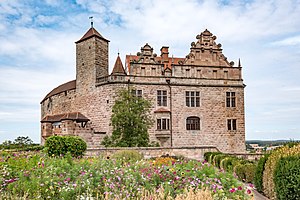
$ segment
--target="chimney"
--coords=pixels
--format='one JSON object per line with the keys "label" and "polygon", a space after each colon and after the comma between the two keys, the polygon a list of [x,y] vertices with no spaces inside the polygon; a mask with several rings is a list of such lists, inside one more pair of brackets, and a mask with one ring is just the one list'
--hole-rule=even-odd
{"label": "chimney", "polygon": [[168,49],[169,47],[164,46],[160,49],[161,52],[161,56],[162,62],[168,62],[168,56],[169,58],[168,54],[169,55]]}

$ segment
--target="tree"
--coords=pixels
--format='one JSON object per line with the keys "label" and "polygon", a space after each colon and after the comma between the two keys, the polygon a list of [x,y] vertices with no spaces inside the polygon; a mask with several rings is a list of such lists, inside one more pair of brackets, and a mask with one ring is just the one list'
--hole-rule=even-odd
{"label": "tree", "polygon": [[14,144],[21,146],[27,145],[31,145],[33,142],[28,136],[24,137],[25,136],[20,136],[18,137],[14,140]]}
{"label": "tree", "polygon": [[106,136],[101,143],[107,147],[145,147],[150,146],[148,130],[153,123],[150,113],[151,104],[150,101],[145,99],[140,96],[139,97],[134,94],[136,90],[128,89],[129,90],[123,89],[118,92],[118,94],[115,103],[112,109],[111,124],[113,128],[112,136]]}

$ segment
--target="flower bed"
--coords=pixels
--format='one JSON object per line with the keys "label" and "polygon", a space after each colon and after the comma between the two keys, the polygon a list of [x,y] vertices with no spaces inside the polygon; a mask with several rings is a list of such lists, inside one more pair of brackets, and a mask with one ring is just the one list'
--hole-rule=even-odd
{"label": "flower bed", "polygon": [[210,194],[213,199],[244,199],[251,198],[251,191],[243,186],[232,174],[225,172],[214,167],[207,163],[193,160],[178,160],[171,158],[161,158],[154,160],[125,161],[121,159],[103,158],[99,157],[95,158],[89,158],[75,159],[70,156],[62,157],[47,157],[38,153],[30,154],[31,153],[9,154],[1,153],[1,158],[0,171],[1,175],[0,182],[0,191],[3,196],[8,198],[21,197],[29,199],[87,199],[91,197],[94,199],[145,199],[157,196],[157,199],[182,197],[188,199],[188,195]]}

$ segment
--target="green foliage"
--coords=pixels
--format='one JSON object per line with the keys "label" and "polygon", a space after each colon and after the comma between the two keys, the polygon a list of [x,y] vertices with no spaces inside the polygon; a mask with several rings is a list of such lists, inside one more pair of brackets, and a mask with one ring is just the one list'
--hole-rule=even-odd
{"label": "green foliage", "polygon": [[286,145],[273,151],[272,152],[266,162],[265,167],[263,174],[263,192],[268,198],[272,199],[276,199],[275,185],[274,180],[275,169],[278,161],[282,158],[284,158],[290,156],[295,156],[300,154],[300,144],[295,144],[297,145],[292,144],[290,148],[289,145]]}
{"label": "green foliage", "polygon": [[228,156],[221,161],[221,166],[224,170],[229,172],[233,172],[233,170],[234,166],[238,163],[239,159],[235,157],[231,156]]}
{"label": "green foliage", "polygon": [[87,146],[84,140],[76,136],[51,136],[46,140],[45,145],[45,149],[46,153],[50,156],[63,156],[67,154],[67,152],[71,152],[69,153],[74,157],[84,156],[83,155],[87,147]]}
{"label": "green foliage", "polygon": [[237,176],[240,180],[248,183],[252,183],[253,182],[256,168],[256,164],[249,162],[245,163],[240,163],[236,165],[234,169]]}
{"label": "green foliage", "polygon": [[259,159],[261,160],[259,160],[256,168],[254,180],[254,184],[257,190],[257,191],[262,192],[263,192],[263,173],[265,166],[265,164],[269,156],[269,154],[265,154],[264,156]]}
{"label": "green foliage", "polygon": [[125,162],[132,161],[137,161],[143,159],[143,155],[138,152],[139,151],[131,150],[122,150],[117,152],[112,155],[112,158],[125,161]]}
{"label": "green foliage", "polygon": [[14,141],[7,140],[0,144],[0,149],[6,149],[23,150],[27,151],[40,150],[44,148],[38,144],[34,144],[32,140],[27,136],[26,137],[22,136],[18,136]]}
{"label": "green foliage", "polygon": [[[65,157],[45,157],[43,154],[34,152],[18,152],[17,155],[6,157],[0,162],[0,190],[2,199],[146,199],[151,199],[143,196],[146,193],[153,197],[153,192],[157,193],[161,191],[162,195],[159,199],[175,199],[181,194],[187,193],[185,188],[190,188],[192,192],[205,188],[211,192],[215,199],[250,199],[251,195],[247,195],[246,188],[230,173],[223,172],[208,164],[194,160],[177,160],[167,157],[159,159],[169,160],[168,165],[157,165],[155,160],[142,160],[138,161],[130,160],[126,163],[122,160],[116,159],[83,158],[77,159],[71,158],[70,153]],[[169,195],[169,198],[162,197]],[[163,190],[158,191],[159,187]]]}
{"label": "green foliage", "polygon": [[223,159],[228,156],[225,154],[219,154],[215,156],[214,159],[214,165],[219,168],[221,168],[220,164],[221,164],[222,159]]}
{"label": "green foliage", "polygon": [[223,154],[220,152],[211,152],[209,156],[208,155],[208,160],[207,161],[212,164],[213,164],[214,160],[214,158],[216,155]]}
{"label": "green foliage", "polygon": [[146,147],[150,145],[148,130],[153,123],[150,113],[151,103],[147,100],[141,97],[134,96],[131,90],[123,90],[125,89],[119,91],[118,96],[112,109],[111,124],[113,128],[112,136],[106,136],[102,143],[106,147]]}
{"label": "green foliage", "polygon": [[275,190],[277,199],[281,200],[292,199],[300,199],[300,154],[296,156],[290,156],[283,158],[282,158],[278,161],[274,172],[274,176]]}

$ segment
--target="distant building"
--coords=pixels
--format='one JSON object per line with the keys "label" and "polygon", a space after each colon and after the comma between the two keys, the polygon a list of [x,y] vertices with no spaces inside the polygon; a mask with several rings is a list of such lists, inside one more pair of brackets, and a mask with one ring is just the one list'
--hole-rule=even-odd
{"label": "distant building", "polygon": [[87,141],[89,147],[99,147],[103,137],[112,133],[112,126],[110,126],[110,119],[115,96],[119,89],[133,87],[135,95],[144,97],[152,102],[152,113],[155,123],[149,130],[150,140],[159,142],[162,147],[181,147],[207,145],[213,145],[223,152],[245,152],[244,86],[240,61],[236,67],[233,62],[229,62],[222,52],[221,45],[216,43],[216,37],[207,30],[196,36],[196,41],[191,43],[190,51],[185,58],[174,57],[169,55],[169,47],[163,46],[160,50],[160,56],[154,53],[153,48],[148,44],[144,45],[136,55],[126,55],[125,69],[118,54],[111,74],[109,74],[108,41],[92,27],[87,32],[81,39],[76,42],[76,79],[61,85],[51,91],[41,102],[41,128],[42,144],[50,135],[79,135]]}

